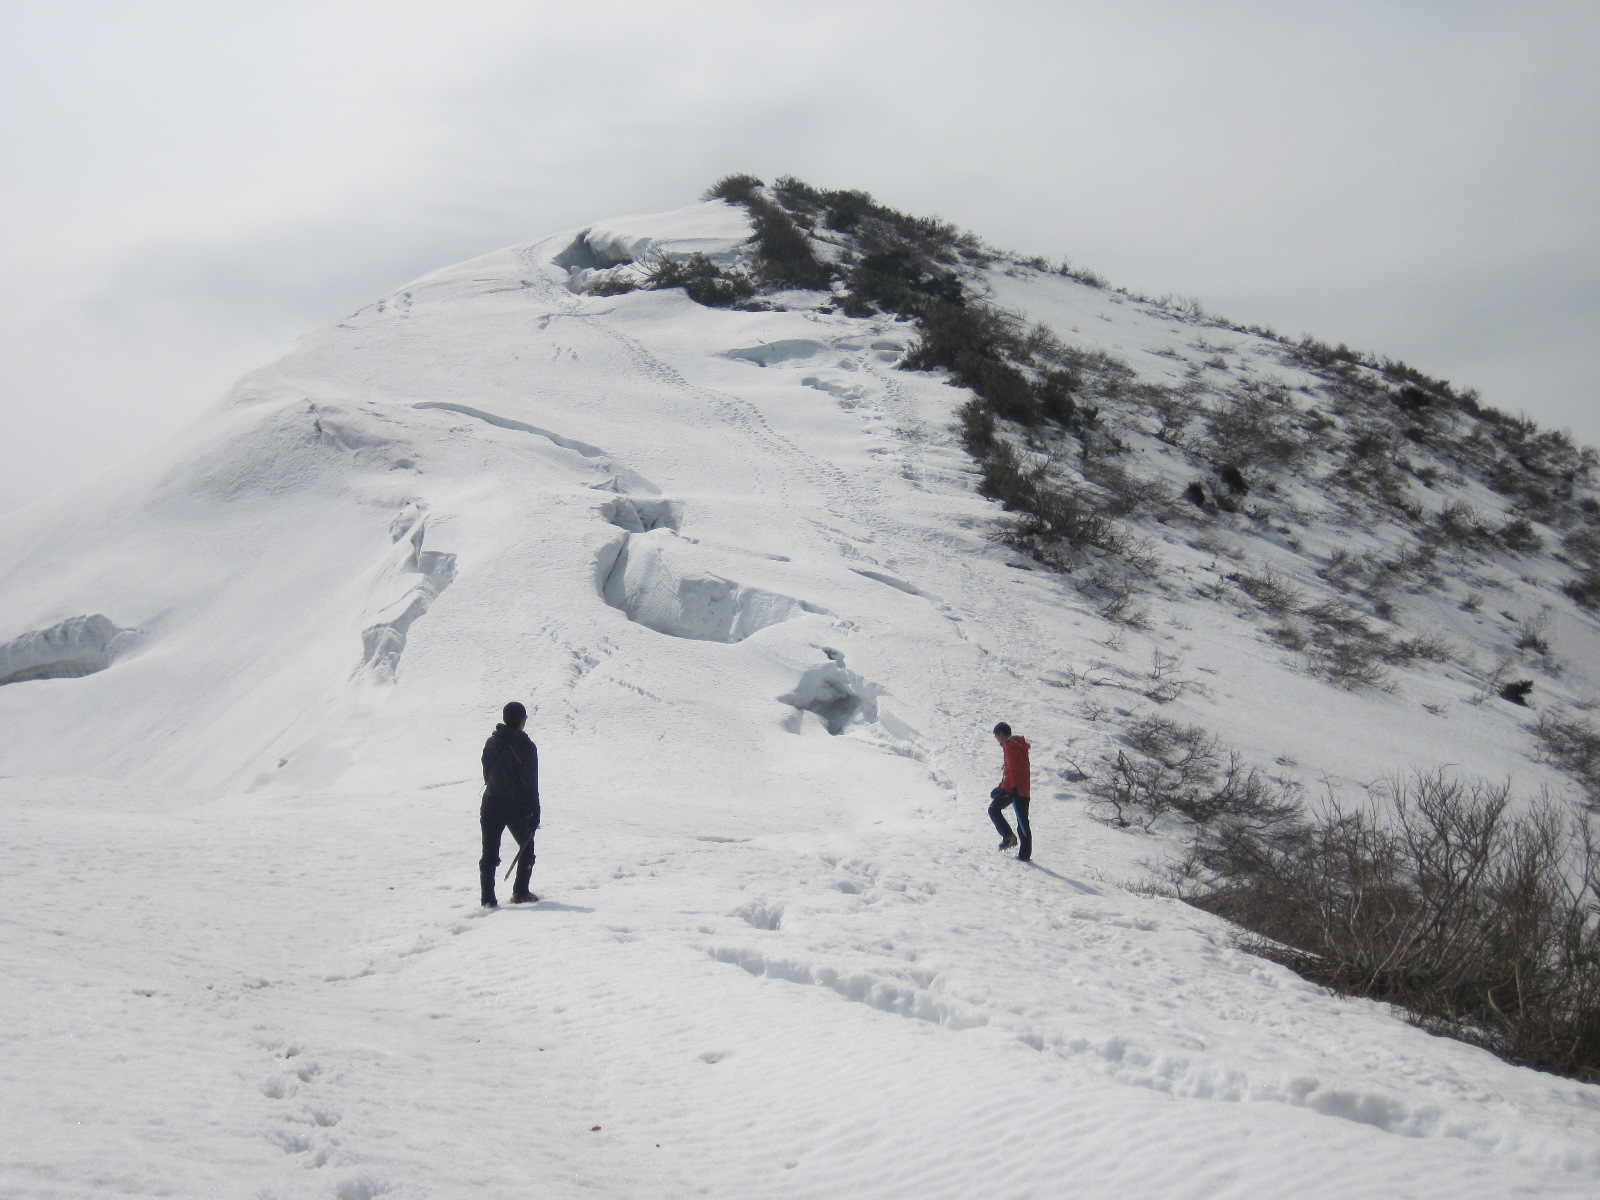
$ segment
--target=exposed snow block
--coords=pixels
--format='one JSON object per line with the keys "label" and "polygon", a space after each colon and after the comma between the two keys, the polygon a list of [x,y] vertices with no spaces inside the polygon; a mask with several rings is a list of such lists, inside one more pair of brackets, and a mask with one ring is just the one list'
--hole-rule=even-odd
{"label": "exposed snow block", "polygon": [[428,611],[435,599],[455,580],[456,558],[454,554],[422,550],[424,524],[418,521],[411,534],[411,552],[404,569],[419,576],[404,595],[381,613],[382,620],[362,631],[363,657],[359,670],[367,670],[380,679],[394,680],[411,625]]}
{"label": "exposed snow block", "polygon": [[752,901],[736,909],[733,914],[744,921],[753,928],[771,931],[780,930],[785,907],[780,904],[770,904],[756,901]]}
{"label": "exposed snow block", "polygon": [[795,689],[777,699],[800,710],[812,712],[821,719],[830,734],[838,736],[854,722],[877,723],[881,716],[877,702],[884,690],[846,668],[843,655],[838,650],[823,648],[828,661],[805,671]]}
{"label": "exposed snow block", "polygon": [[681,529],[683,507],[681,501],[665,500],[648,500],[620,495],[617,499],[607,501],[600,507],[601,514],[609,523],[633,533],[641,533],[660,528],[675,530]]}
{"label": "exposed snow block", "polygon": [[720,264],[737,261],[752,231],[748,213],[741,205],[705,204],[669,213],[621,218],[593,225],[581,236],[586,248],[603,263],[650,262],[659,258],[682,259],[700,252]]}
{"label": "exposed snow block", "polygon": [[640,493],[651,495],[660,495],[660,489],[639,474],[627,468],[618,468],[606,479],[600,483],[590,485],[593,490],[609,491],[621,494]]}
{"label": "exposed snow block", "polygon": [[827,352],[829,348],[820,342],[807,339],[789,339],[766,343],[756,346],[736,349],[725,352],[725,357],[754,363],[759,366],[765,367],[787,362],[807,361]]}
{"label": "exposed snow block", "polygon": [[414,409],[441,409],[469,416],[494,426],[533,434],[546,438],[556,445],[590,458],[608,457],[604,450],[576,439],[569,438],[537,426],[494,414],[468,406],[449,402],[426,401],[413,404]]}
{"label": "exposed snow block", "polygon": [[382,435],[362,413],[329,404],[307,403],[307,411],[311,418],[311,431],[322,446],[344,453],[355,454],[389,445],[392,439]]}
{"label": "exposed snow block", "polygon": [[630,261],[626,258],[620,258],[600,252],[589,241],[590,230],[585,229],[570,244],[552,258],[552,264],[570,271],[602,269]]}
{"label": "exposed snow block", "polygon": [[874,722],[878,719],[877,698],[883,691],[845,668],[843,656],[837,650],[824,649],[829,661],[806,670],[794,691],[777,698],[782,702],[804,711],[812,712],[820,718],[830,734],[838,736],[854,721]]}
{"label": "exposed snow block", "polygon": [[939,602],[939,598],[903,580],[883,572],[864,568],[853,567],[849,569],[857,574],[911,595]]}
{"label": "exposed snow block", "polygon": [[821,647],[828,661],[805,670],[794,690],[776,699],[797,709],[792,720],[784,725],[793,732],[802,732],[801,714],[808,712],[818,717],[829,734],[838,736],[854,725],[875,726],[867,738],[892,753],[922,761],[926,760],[925,742],[919,732],[884,709],[878,701],[887,691],[847,668],[842,653],[831,648]]}
{"label": "exposed snow block", "polygon": [[654,533],[634,534],[603,551],[602,566],[606,555],[616,555],[604,572],[600,591],[605,601],[637,623],[661,633],[681,638],[732,643],[741,641],[767,626],[822,609],[790,597],[741,584],[695,567],[669,539],[673,536],[667,529]]}
{"label": "exposed snow block", "polygon": [[[591,230],[585,230],[550,260],[553,265],[566,270],[568,275],[567,288],[577,294],[584,294],[599,280],[630,274],[627,270],[620,271],[616,269],[630,267],[634,259],[602,250],[589,237]],[[637,277],[637,269],[633,273]]]}
{"label": "exposed snow block", "polygon": [[49,628],[26,633],[0,647],[0,685],[43,679],[81,677],[101,671],[110,666],[117,652],[135,636],[134,631],[120,628],[103,614],[74,617]]}
{"label": "exposed snow block", "polygon": [[809,375],[801,380],[802,385],[821,391],[834,397],[844,409],[853,409],[862,404],[867,399],[867,392],[859,385],[829,379],[814,375]]}

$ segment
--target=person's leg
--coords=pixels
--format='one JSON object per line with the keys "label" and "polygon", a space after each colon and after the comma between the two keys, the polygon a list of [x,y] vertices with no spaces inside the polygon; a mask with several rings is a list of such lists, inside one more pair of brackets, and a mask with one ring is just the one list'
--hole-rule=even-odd
{"label": "person's leg", "polygon": [[529,895],[530,874],[534,864],[534,830],[531,816],[524,815],[511,820],[507,826],[518,845],[520,855],[513,883],[513,900]]}
{"label": "person's leg", "polygon": [[499,863],[499,849],[502,832],[505,826],[504,815],[487,802],[480,811],[480,822],[482,833],[482,856],[480,860],[480,881],[481,903],[486,906],[493,906],[497,903],[495,893],[495,873]]}
{"label": "person's leg", "polygon": [[1029,861],[1031,857],[1031,826],[1029,818],[1030,797],[1017,795],[1014,802],[1017,820],[1017,831],[1020,841],[1018,856],[1020,861]]}
{"label": "person's leg", "polygon": [[1012,794],[997,788],[991,792],[992,802],[988,810],[989,815],[997,830],[1002,836],[1003,842],[1007,844],[1015,844],[1015,836],[1002,811],[1012,802]]}

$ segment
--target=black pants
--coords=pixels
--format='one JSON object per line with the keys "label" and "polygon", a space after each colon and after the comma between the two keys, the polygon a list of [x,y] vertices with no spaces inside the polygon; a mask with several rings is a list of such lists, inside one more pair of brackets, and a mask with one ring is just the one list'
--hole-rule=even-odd
{"label": "black pants", "polygon": [[1013,837],[1013,831],[1004,814],[1004,808],[1014,805],[1017,822],[1016,835],[1019,841],[1018,858],[1023,861],[1031,860],[1031,826],[1029,820],[1030,797],[1020,795],[1015,791],[996,788],[991,792],[992,802],[988,810],[989,816],[1004,840]]}
{"label": "black pants", "polygon": [[518,864],[513,885],[513,896],[528,893],[531,871],[534,864],[533,839],[537,827],[536,814],[492,798],[484,798],[480,813],[480,822],[482,830],[482,855],[480,862],[481,900],[485,903],[495,902],[495,874],[500,861],[499,852],[503,832],[508,829],[520,848],[527,847]]}

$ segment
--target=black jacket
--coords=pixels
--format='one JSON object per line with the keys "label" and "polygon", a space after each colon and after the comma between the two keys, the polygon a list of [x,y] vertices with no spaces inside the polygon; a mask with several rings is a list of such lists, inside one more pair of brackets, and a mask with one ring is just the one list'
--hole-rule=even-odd
{"label": "black jacket", "polygon": [[531,813],[537,827],[540,809],[537,748],[525,731],[510,728],[500,723],[485,744],[482,756],[485,802],[495,801],[519,813]]}

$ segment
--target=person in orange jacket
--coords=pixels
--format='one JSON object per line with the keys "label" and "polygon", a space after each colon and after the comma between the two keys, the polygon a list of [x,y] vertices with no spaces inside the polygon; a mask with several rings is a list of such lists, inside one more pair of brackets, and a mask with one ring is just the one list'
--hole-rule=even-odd
{"label": "person in orange jacket", "polygon": [[[1031,826],[1029,821],[1030,781],[1029,743],[1019,735],[1014,736],[1008,723],[999,722],[992,732],[1004,751],[1004,768],[1002,782],[991,793],[992,802],[987,812],[1002,837],[999,849],[1004,851],[1020,844],[1017,857],[1023,862],[1031,859]],[[1002,810],[1009,806],[1014,806],[1018,829],[1014,833]]]}

